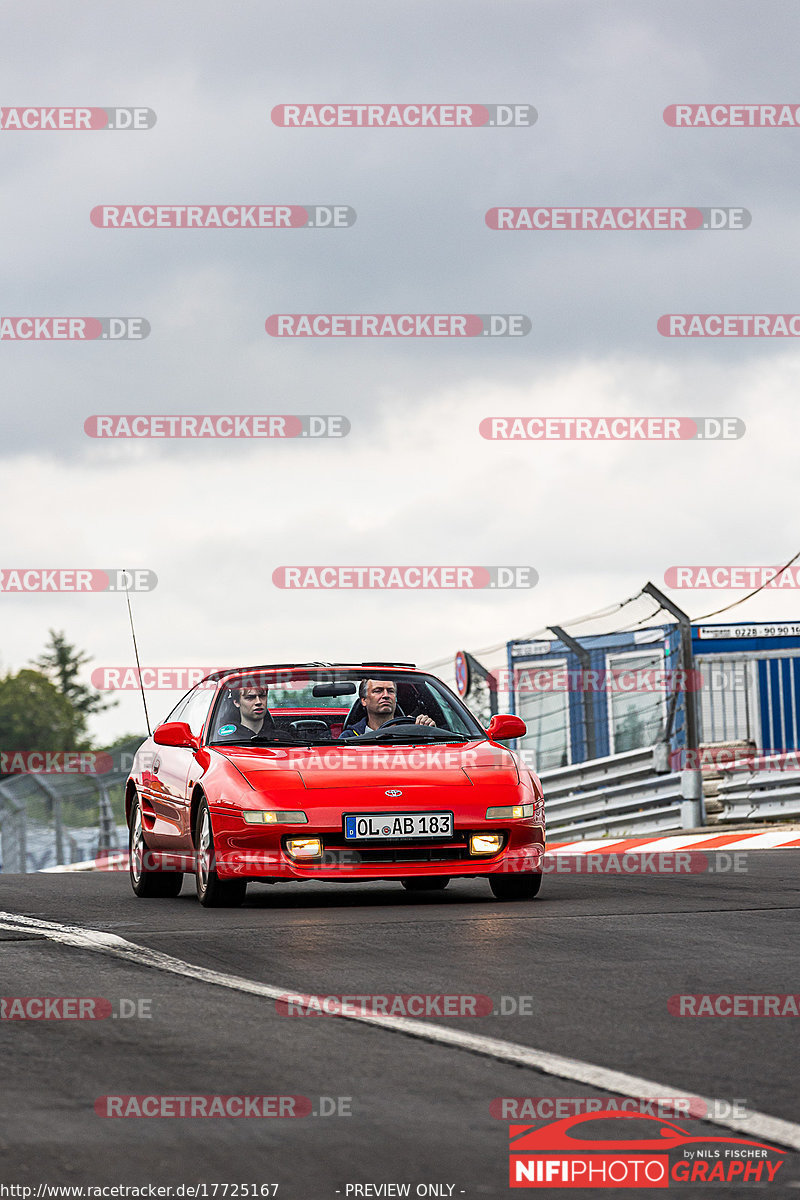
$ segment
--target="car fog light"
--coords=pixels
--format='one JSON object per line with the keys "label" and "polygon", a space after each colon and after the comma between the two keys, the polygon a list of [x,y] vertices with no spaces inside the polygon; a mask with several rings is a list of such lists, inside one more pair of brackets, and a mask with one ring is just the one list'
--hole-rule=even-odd
{"label": "car fog light", "polygon": [[261,823],[268,824],[304,824],[309,821],[305,812],[298,810],[279,811],[271,810],[254,810],[252,811],[242,811],[241,815],[246,823],[257,824]]}
{"label": "car fog light", "polygon": [[500,850],[503,842],[502,835],[498,834],[477,834],[470,837],[470,852],[475,855],[480,854],[490,854],[495,853]]}
{"label": "car fog light", "polygon": [[486,810],[486,819],[520,819],[533,817],[534,813],[534,808],[533,804],[524,804],[520,805],[491,807]]}
{"label": "car fog light", "polygon": [[288,839],[286,843],[286,850],[293,858],[313,858],[320,857],[322,853],[322,845],[321,838],[296,838]]}

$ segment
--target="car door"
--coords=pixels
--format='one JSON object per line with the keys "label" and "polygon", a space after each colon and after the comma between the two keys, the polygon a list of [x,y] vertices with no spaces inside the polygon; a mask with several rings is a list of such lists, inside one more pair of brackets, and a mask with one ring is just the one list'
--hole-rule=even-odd
{"label": "car door", "polygon": [[[161,846],[173,848],[191,849],[191,831],[189,827],[189,804],[190,774],[193,782],[198,773],[193,749],[158,745],[152,771],[158,784],[152,789],[156,821],[155,829]],[[214,688],[202,683],[193,690],[170,716],[169,720],[185,722],[196,737],[200,735],[214,695]]]}

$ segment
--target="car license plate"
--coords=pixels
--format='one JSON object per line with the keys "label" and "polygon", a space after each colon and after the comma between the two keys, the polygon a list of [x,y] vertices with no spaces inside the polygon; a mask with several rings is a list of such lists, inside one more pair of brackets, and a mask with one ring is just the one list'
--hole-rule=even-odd
{"label": "car license plate", "polygon": [[344,835],[346,840],[404,839],[425,838],[447,838],[453,835],[454,818],[452,812],[426,812],[385,813],[364,813],[344,816]]}

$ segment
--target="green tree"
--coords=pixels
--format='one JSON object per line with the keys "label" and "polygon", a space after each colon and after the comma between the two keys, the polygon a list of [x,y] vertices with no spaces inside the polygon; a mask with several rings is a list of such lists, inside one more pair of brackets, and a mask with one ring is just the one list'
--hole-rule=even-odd
{"label": "green tree", "polygon": [[80,744],[81,729],[78,715],[70,702],[45,675],[35,670],[23,669],[15,675],[8,674],[0,679],[0,749],[6,752],[34,750],[41,751],[66,751],[83,748]]}
{"label": "green tree", "polygon": [[32,663],[53,682],[59,691],[70,703],[76,715],[77,729],[82,737],[86,737],[88,717],[92,714],[103,711],[116,705],[117,701],[109,701],[98,692],[78,679],[81,668],[92,660],[91,656],[67,642],[64,632],[49,630],[50,641],[44,653]]}

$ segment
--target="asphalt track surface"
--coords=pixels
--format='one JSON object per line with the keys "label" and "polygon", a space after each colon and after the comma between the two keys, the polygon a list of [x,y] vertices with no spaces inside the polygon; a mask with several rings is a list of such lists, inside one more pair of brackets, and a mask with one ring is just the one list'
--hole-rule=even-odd
{"label": "asphalt track surface", "polygon": [[[202,910],[189,876],[178,899],[138,900],[123,873],[0,875],[0,911],[107,933],[194,965],[288,991],[316,994],[483,994],[509,1009],[508,997],[530,997],[531,1014],[425,1018],[430,1024],[553,1053],[664,1084],[667,1096],[692,1094],[746,1102],[747,1108],[800,1125],[800,1018],[678,1018],[668,1013],[667,998],[676,993],[798,993],[800,853],[781,850],[749,852],[746,873],[684,876],[547,875],[540,896],[533,903],[499,903],[483,882],[455,881],[443,894],[411,895],[395,884],[251,886],[242,909]],[[0,1183],[105,1185],[279,1183],[279,1200],[358,1197],[347,1185],[386,1184],[439,1185],[438,1196],[495,1197],[526,1194],[508,1186],[508,1123],[489,1114],[496,1097],[613,1097],[613,1093],[478,1052],[385,1028],[327,1016],[291,1018],[277,1014],[274,1000],[45,938],[36,930],[0,929],[2,996],[66,996],[149,1002],[150,1019],[1,1021]],[[310,1115],[301,1119],[174,1118],[108,1119],[95,1114],[95,1100],[104,1095],[215,1095],[306,1095],[316,1111],[342,1096],[352,1115]],[[790,1150],[774,1184],[681,1186],[685,1196],[798,1195],[800,1153]],[[722,1126],[685,1118],[678,1123],[699,1136],[738,1136]],[[579,1196],[614,1193],[539,1187],[537,1193]],[[636,1187],[623,1195],[653,1195]]]}

